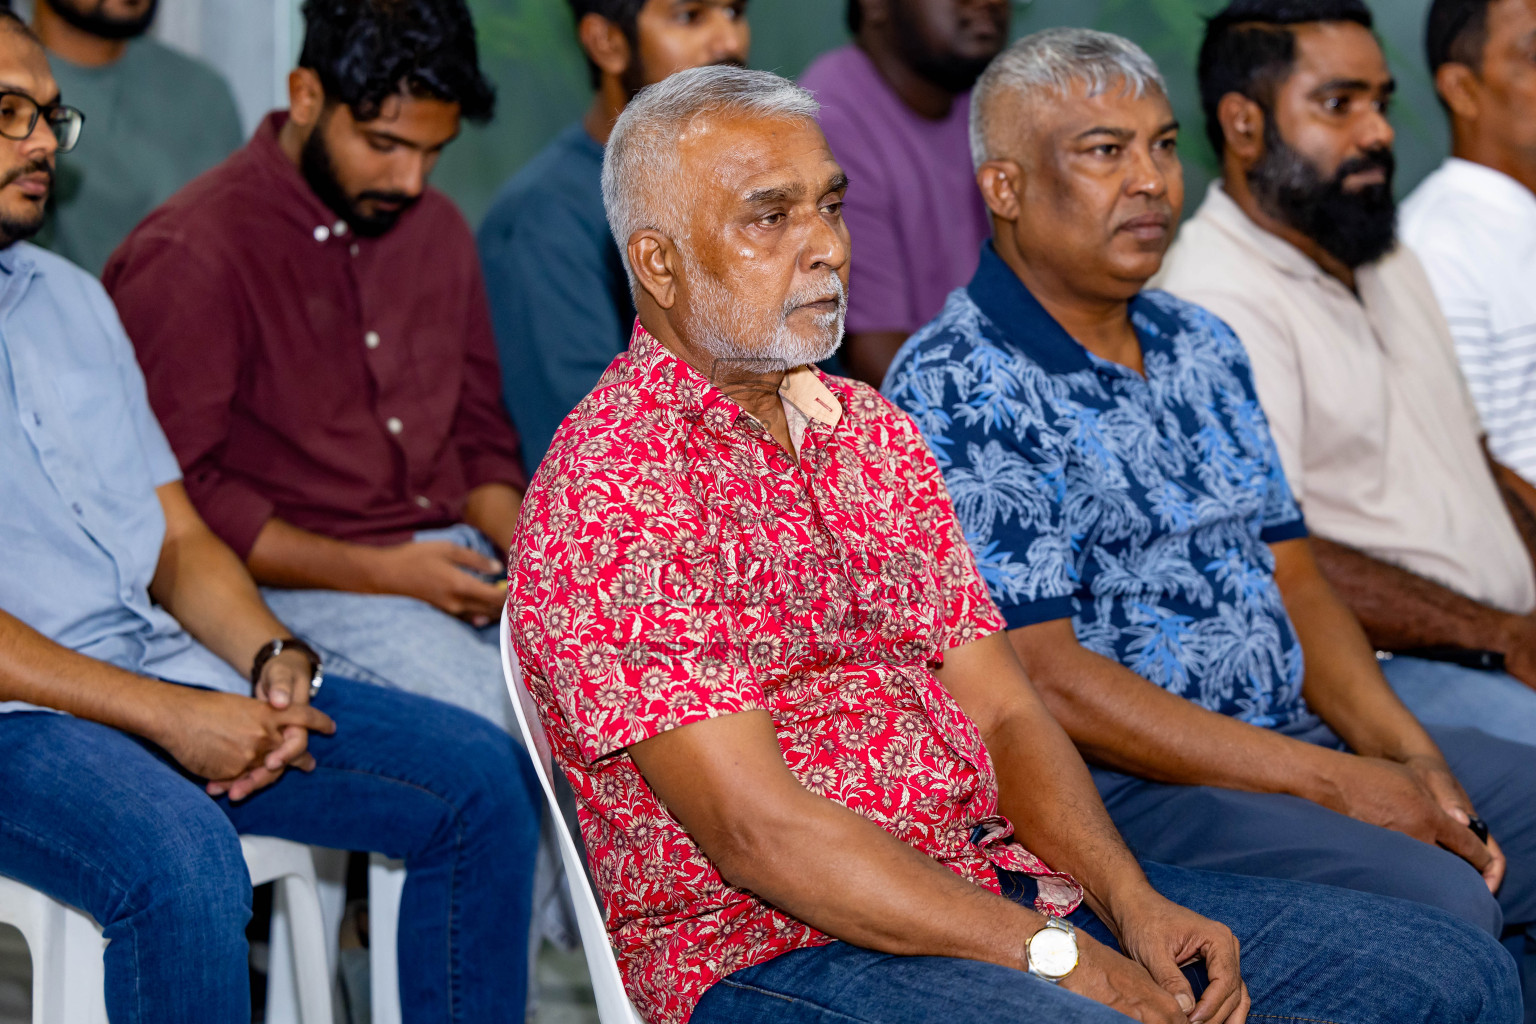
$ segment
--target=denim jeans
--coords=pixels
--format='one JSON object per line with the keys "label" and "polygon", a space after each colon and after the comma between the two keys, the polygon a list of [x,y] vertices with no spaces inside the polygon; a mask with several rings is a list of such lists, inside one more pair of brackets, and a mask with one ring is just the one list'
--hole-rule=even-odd
{"label": "denim jeans", "polygon": [[[1255,1024],[1274,1020],[1361,1024],[1514,1024],[1520,1020],[1520,999],[1513,961],[1498,943],[1479,929],[1431,907],[1323,886],[1186,870],[1143,863],[1149,880],[1166,897],[1229,926],[1242,943],[1242,972],[1254,1005],[1248,1019]],[[1096,1002],[1017,970],[980,962],[941,957],[900,957],[839,943],[799,950],[729,975],[704,994],[691,1024],[810,1024],[950,1024],[957,1021],[1005,1021],[1016,1024],[1123,1024],[1130,1019]],[[1091,912],[1082,908],[1069,920],[1098,939],[1114,939]],[[1010,886],[1004,878],[1005,893],[1025,900],[1029,886]]]}
{"label": "denim jeans", "polygon": [[[497,624],[477,628],[422,601],[406,596],[262,587],[263,599],[280,620],[323,652],[328,669],[349,678],[438,699],[481,715],[511,733],[516,728],[501,668]],[[419,533],[417,541],[449,541],[501,562],[506,558],[477,529],[461,524],[451,528]]]}
{"label": "denim jeans", "polygon": [[1384,675],[1398,696],[1421,721],[1431,724],[1472,727],[1509,740],[1536,745],[1536,691],[1503,672],[1472,669],[1449,663],[1402,656],[1396,656],[1380,663]]}
{"label": "denim jeans", "polygon": [[338,724],[335,735],[309,738],[318,767],[311,773],[292,771],[239,804],[210,798],[157,750],[115,729],[64,715],[23,711],[0,717],[0,872],[94,916],[105,930],[105,996],[112,1024],[249,1024],[250,1007],[246,929],[252,893],[237,834],[269,835],[325,847],[378,852],[404,860],[408,871],[397,938],[403,1018],[416,1024],[523,1022],[527,983],[527,942],[533,862],[542,797],[528,761],[500,730],[456,707],[332,676],[314,702]]}

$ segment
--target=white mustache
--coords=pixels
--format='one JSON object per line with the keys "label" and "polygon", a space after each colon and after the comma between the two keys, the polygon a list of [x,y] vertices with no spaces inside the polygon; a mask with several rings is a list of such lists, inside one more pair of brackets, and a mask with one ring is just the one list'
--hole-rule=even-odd
{"label": "white mustache", "polygon": [[785,302],[783,312],[786,317],[797,308],[815,302],[824,301],[829,292],[834,293],[838,305],[837,316],[841,317],[846,312],[847,300],[846,289],[841,279],[836,274],[832,274],[827,281],[803,287],[790,295]]}

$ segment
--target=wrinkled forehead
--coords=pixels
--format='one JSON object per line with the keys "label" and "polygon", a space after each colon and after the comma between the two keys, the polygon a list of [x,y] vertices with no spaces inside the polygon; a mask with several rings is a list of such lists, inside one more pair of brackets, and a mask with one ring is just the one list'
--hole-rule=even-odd
{"label": "wrinkled forehead", "polygon": [[769,117],[731,112],[696,114],[678,135],[677,150],[678,187],[690,191],[699,205],[721,206],[750,202],[752,196],[767,187],[813,188],[838,167],[827,142],[815,120],[795,117]]}
{"label": "wrinkled forehead", "polygon": [[1044,141],[1069,139],[1098,126],[1131,132],[1160,131],[1174,118],[1171,102],[1161,87],[1151,82],[1140,88],[1122,76],[1101,81],[1086,75],[1068,80],[1064,86],[1047,84],[1001,89],[989,98],[988,122],[999,152],[1017,154]]}

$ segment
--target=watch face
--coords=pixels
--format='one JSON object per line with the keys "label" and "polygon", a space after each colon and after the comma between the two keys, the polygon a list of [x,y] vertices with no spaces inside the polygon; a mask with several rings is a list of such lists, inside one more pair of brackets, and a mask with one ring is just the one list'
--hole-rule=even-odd
{"label": "watch face", "polygon": [[1075,968],[1078,958],[1077,944],[1073,935],[1066,931],[1048,927],[1035,934],[1029,942],[1029,957],[1031,969],[1047,977],[1058,978],[1066,976]]}

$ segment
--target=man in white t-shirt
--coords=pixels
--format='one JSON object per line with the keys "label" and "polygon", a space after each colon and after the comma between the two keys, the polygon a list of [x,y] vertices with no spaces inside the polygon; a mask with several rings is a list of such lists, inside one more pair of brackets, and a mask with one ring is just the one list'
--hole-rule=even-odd
{"label": "man in white t-shirt", "polygon": [[1452,126],[1452,155],[1415,190],[1402,209],[1401,236],[1419,255],[1455,338],[1457,356],[1481,417],[1492,454],[1528,481],[1536,481],[1536,0],[1435,0],[1429,14],[1426,38],[1429,66]]}

